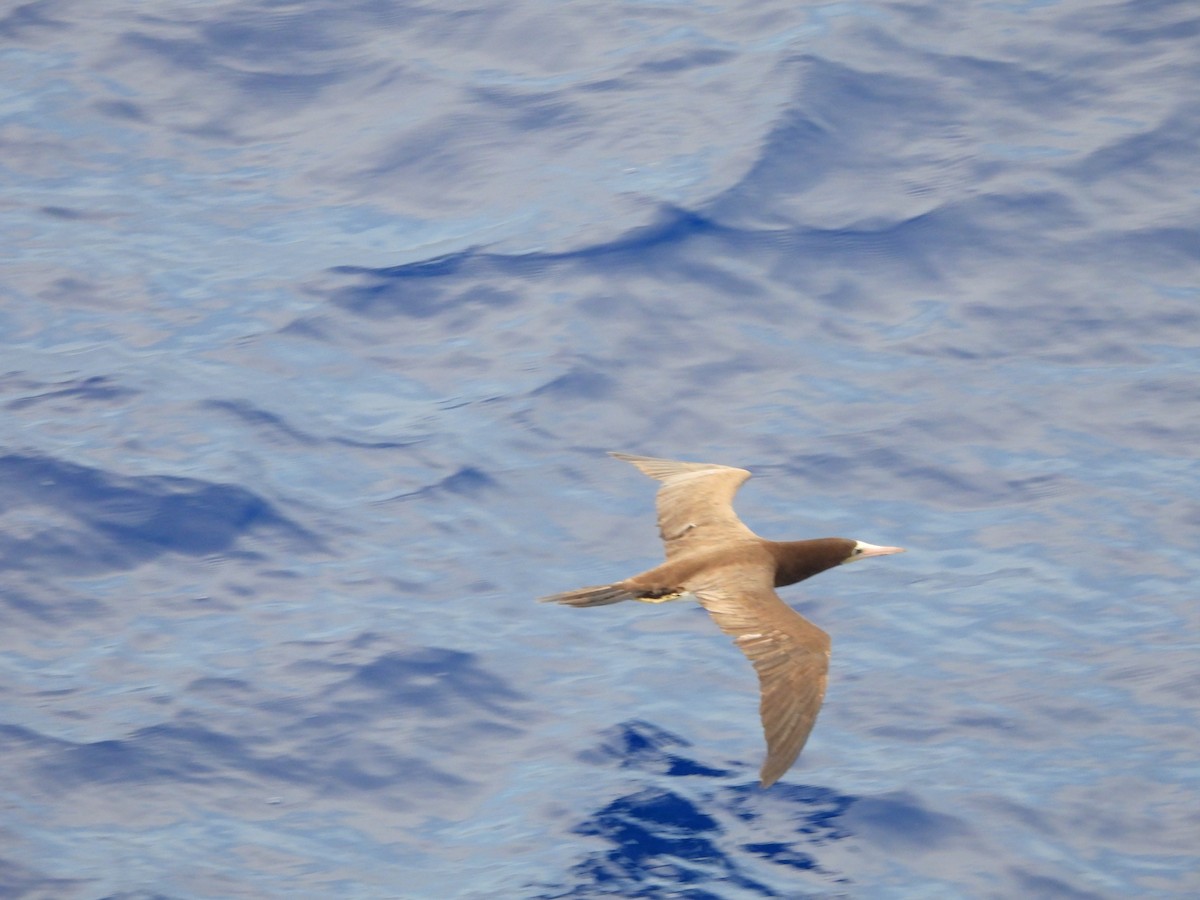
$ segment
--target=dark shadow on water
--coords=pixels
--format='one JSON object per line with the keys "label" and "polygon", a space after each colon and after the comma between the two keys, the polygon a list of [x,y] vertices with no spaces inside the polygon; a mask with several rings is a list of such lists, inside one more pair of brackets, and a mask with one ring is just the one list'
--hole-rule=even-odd
{"label": "dark shadow on water", "polygon": [[582,763],[625,772],[638,787],[612,799],[568,829],[571,833],[603,842],[602,848],[586,850],[561,881],[529,886],[542,899],[607,895],[636,898],[799,897],[842,896],[855,889],[853,876],[826,862],[828,846],[848,839],[874,853],[908,855],[947,850],[973,839],[973,828],[963,820],[927,808],[918,797],[905,791],[859,797],[820,786],[780,782],[763,791],[751,771],[742,779],[735,768],[715,767],[693,757],[686,741],[650,723],[633,720],[607,731],[597,747],[581,756]]}
{"label": "dark shadow on water", "polygon": [[[284,415],[263,408],[243,399],[211,399],[197,403],[199,409],[233,418],[267,444],[311,448],[326,444],[333,444],[371,450],[389,450],[410,447],[420,440],[398,441],[364,441],[334,434],[326,435],[317,435],[292,425]],[[323,339],[322,335],[311,327],[311,323],[296,322],[284,329],[286,333],[302,334],[315,339]]]}
{"label": "dark shadow on water", "polygon": [[618,384],[616,380],[610,376],[594,369],[577,365],[565,374],[555,378],[531,392],[532,396],[552,395],[558,397],[591,401],[603,400],[615,393]]}
{"label": "dark shadow on water", "polygon": [[[0,565],[20,569],[53,569],[59,573],[82,574],[127,570],[168,552],[197,556],[231,552],[243,537],[255,533],[284,538],[308,552],[322,548],[319,539],[277,511],[269,502],[241,486],[208,482],[191,478],[156,476],[126,476],[40,456],[12,454],[0,457],[0,505],[6,510],[24,508],[35,524],[30,535],[0,534]],[[37,518],[45,520],[45,528],[36,529]]]}
{"label": "dark shadow on water", "polygon": [[624,236],[571,251],[512,254],[493,254],[474,248],[424,261],[390,267],[375,268],[346,266],[335,267],[332,271],[343,274],[373,275],[388,279],[429,278],[468,274],[478,267],[493,267],[508,274],[541,270],[546,263],[576,259],[607,257],[635,253],[640,257],[646,250],[661,246],[676,244],[689,238],[708,233],[735,232],[694,211],[663,204],[653,222],[630,229]]}
{"label": "dark shadow on water", "polygon": [[693,898],[715,898],[721,896],[704,888],[718,882],[763,896],[775,895],[766,886],[744,876],[716,841],[723,830],[717,820],[700,810],[694,802],[674,792],[648,788],[612,801],[574,830],[577,834],[601,838],[611,844],[610,849],[590,854],[571,871],[576,884],[569,892],[545,896],[588,896],[605,891],[629,897],[675,896]]}
{"label": "dark shadow on water", "polygon": [[[974,211],[947,206],[904,217],[830,229],[794,224],[735,226],[694,210],[663,205],[654,220],[607,241],[559,252],[495,253],[476,247],[441,257],[388,267],[338,266],[328,270],[336,276],[349,276],[353,281],[319,289],[333,305],[354,315],[375,321],[473,315],[516,305],[521,297],[511,289],[496,287],[495,282],[522,280],[538,282],[548,277],[570,278],[572,274],[602,272],[609,277],[626,272],[657,279],[678,289],[686,285],[702,286],[706,294],[738,298],[738,304],[756,296],[765,302],[762,283],[739,274],[718,259],[732,257],[755,261],[774,281],[794,289],[810,289],[816,259],[826,266],[839,260],[858,266],[865,257],[876,260],[898,276],[928,285],[940,282],[944,261],[928,253],[931,246],[966,253],[981,241],[972,224]],[[856,298],[834,297],[839,309]]]}
{"label": "dark shadow on water", "polygon": [[[764,793],[753,774],[742,784],[731,784],[732,770],[704,764],[687,753],[688,742],[648,722],[629,721],[607,732],[597,748],[582,755],[583,763],[649,774],[655,783],[613,799],[571,829],[574,834],[604,840],[606,848],[587,852],[563,883],[531,886],[542,899],[604,895],[641,898],[687,897],[696,900],[734,896],[781,897],[821,896],[830,890],[841,891],[850,880],[820,865],[819,846],[851,836],[841,820],[858,799],[822,788],[779,783]],[[780,882],[794,885],[783,891],[761,877],[763,863],[778,867]],[[806,873],[807,885],[795,885],[796,872]],[[782,835],[778,828],[780,821],[791,823]],[[748,872],[750,860],[756,863],[757,873]]]}
{"label": "dark shadow on water", "polygon": [[473,655],[459,651],[431,647],[417,649],[404,654],[388,653],[357,669],[351,677],[353,684],[379,694],[379,699],[399,710],[418,708],[431,715],[440,716],[448,713],[453,704],[465,701],[480,708],[495,711],[504,711],[506,704],[521,699],[521,695],[509,687],[494,674],[481,668]]}
{"label": "dark shadow on water", "polygon": [[[521,731],[528,714],[521,695],[471,654],[437,647],[379,653],[370,634],[353,641],[313,645],[323,656],[289,666],[269,693],[249,682],[233,678],[199,677],[177,699],[169,720],[103,740],[71,741],[22,726],[0,724],[0,750],[13,777],[24,777],[54,798],[82,788],[115,790],[123,801],[150,786],[168,786],[200,803],[221,803],[222,796],[269,793],[286,786],[355,804],[403,809],[422,803],[443,812],[457,799],[475,791],[478,759],[498,759]],[[345,661],[329,662],[330,654]]]}
{"label": "dark shadow on water", "polygon": [[923,807],[917,797],[907,792],[894,792],[887,794],[858,798],[849,812],[844,823],[850,832],[888,851],[901,854],[935,849],[956,838],[971,834],[971,828],[962,820]]}
{"label": "dark shadow on water", "polygon": [[[424,319],[447,313],[508,307],[520,301],[517,295],[474,280],[496,276],[533,276],[560,265],[602,262],[606,272],[623,268],[640,269],[652,264],[647,251],[685,246],[690,239],[709,234],[721,234],[734,241],[740,237],[737,231],[727,230],[695,212],[673,207],[664,207],[654,222],[634,229],[614,240],[564,252],[538,252],[515,254],[491,253],[475,248],[428,260],[391,267],[374,268],[343,266],[330,270],[337,275],[360,276],[361,282],[330,291],[330,302],[348,312],[370,319],[401,317]],[[718,268],[692,260],[669,260],[665,265],[686,270],[698,279],[728,281],[731,275]],[[752,285],[739,282],[726,285],[741,292],[754,291]]]}
{"label": "dark shadow on water", "polygon": [[56,878],[45,876],[24,864],[10,859],[0,858],[0,896],[7,898],[46,898],[87,896],[84,891],[88,883],[88,879]]}
{"label": "dark shadow on water", "polygon": [[32,392],[27,395],[11,400],[4,404],[5,409],[20,410],[55,402],[70,401],[80,401],[84,403],[101,403],[126,399],[137,396],[139,392],[116,384],[112,379],[102,376],[93,376],[74,381],[58,384],[39,384],[32,382],[23,382],[19,385],[23,390]]}
{"label": "dark shadow on water", "polygon": [[731,775],[727,769],[707,767],[681,752],[679,748],[690,747],[689,742],[645,721],[634,720],[622,724],[607,731],[601,744],[596,748],[581,754],[582,761],[604,767],[613,767],[674,776],[696,775],[710,777],[723,777]]}

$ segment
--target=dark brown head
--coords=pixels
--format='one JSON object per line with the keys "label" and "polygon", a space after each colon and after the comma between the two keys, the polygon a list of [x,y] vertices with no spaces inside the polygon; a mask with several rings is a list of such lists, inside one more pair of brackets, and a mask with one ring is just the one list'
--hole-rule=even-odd
{"label": "dark brown head", "polygon": [[772,542],[772,549],[777,560],[775,586],[779,587],[799,582],[828,569],[862,559],[904,552],[902,548],[875,545],[860,541],[840,538],[823,538],[811,540],[790,542]]}

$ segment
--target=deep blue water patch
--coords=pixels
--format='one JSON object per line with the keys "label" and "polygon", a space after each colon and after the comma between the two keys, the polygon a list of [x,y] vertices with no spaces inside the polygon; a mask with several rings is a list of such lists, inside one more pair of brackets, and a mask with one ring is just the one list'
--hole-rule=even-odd
{"label": "deep blue water patch", "polygon": [[255,532],[271,532],[310,552],[320,547],[320,540],[275,511],[271,505],[244,488],[233,485],[212,484],[189,478],[145,476],[124,477],[44,457],[11,454],[0,457],[0,501],[9,509],[69,516],[75,527],[55,527],[28,539],[0,535],[0,563],[10,568],[38,568],[51,564],[71,573],[88,574],[129,569],[167,552],[198,556],[231,551],[242,536]]}

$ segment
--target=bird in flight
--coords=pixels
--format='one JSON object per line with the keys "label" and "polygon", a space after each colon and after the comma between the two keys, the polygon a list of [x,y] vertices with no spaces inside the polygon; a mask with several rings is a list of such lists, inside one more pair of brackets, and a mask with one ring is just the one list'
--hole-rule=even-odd
{"label": "bird in flight", "polygon": [[759,537],[739,519],[732,507],[733,496],[750,475],[748,470],[714,464],[683,462],[613,452],[609,455],[629,463],[662,483],[656,498],[658,524],[666,555],[664,564],[622,581],[560,593],[540,599],[575,607],[601,606],[628,600],[658,603],[692,596],[751,661],[761,684],[760,714],[768,751],[759,776],[764,789],[777,781],[795,762],[811,731],[825,695],[830,648],[830,636],[784,603],[774,589],[794,584],[835,566],[867,558],[900,553],[904,549],[839,538],[778,542]]}

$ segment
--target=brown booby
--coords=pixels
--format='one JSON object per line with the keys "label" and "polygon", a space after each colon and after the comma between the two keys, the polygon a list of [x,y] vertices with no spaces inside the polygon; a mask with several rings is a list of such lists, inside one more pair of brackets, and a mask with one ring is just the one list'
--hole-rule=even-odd
{"label": "brown booby", "polygon": [[745,469],[713,464],[682,462],[611,452],[612,457],[631,463],[645,474],[663,483],[656,496],[658,524],[666,555],[664,564],[622,581],[560,593],[540,599],[576,607],[601,606],[626,600],[659,603],[691,595],[752,662],[760,680],[760,714],[768,751],[759,776],[764,789],[779,779],[796,760],[814,725],[826,689],[830,644],[830,636],[784,603],[774,589],[796,583],[838,565],[872,557],[901,553],[904,549],[839,538],[778,542],[758,537],[738,517],[732,507],[733,496],[751,474]]}

